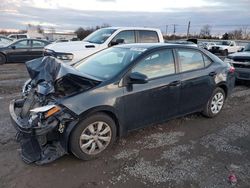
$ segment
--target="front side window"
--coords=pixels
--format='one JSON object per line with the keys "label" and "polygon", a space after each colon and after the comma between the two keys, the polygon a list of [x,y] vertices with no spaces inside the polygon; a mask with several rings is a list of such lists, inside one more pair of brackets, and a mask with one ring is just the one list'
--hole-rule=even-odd
{"label": "front side window", "polygon": [[177,53],[179,59],[180,65],[180,71],[182,72],[204,68],[204,65],[203,56],[200,52],[193,50],[183,49],[179,49],[178,48]]}
{"label": "front side window", "polygon": [[16,42],[14,45],[16,48],[30,48],[30,42],[27,40],[21,40],[23,41]]}
{"label": "front side window", "polygon": [[124,48],[117,47],[113,48],[109,48],[98,53],[92,56],[87,59],[80,62],[75,65],[74,67],[81,72],[98,78],[102,80],[106,80],[110,79],[115,76],[121,71],[130,63],[142,53],[143,53],[143,51],[139,49],[129,48]]}
{"label": "front side window", "polygon": [[102,29],[100,29],[90,34],[90,35],[83,39],[83,41],[89,42],[92,43],[101,44],[105,42],[116,30],[117,29],[104,28]]}
{"label": "front side window", "polygon": [[140,43],[158,43],[159,41],[159,40],[157,32],[153,31],[148,31],[140,30],[142,31],[138,31],[139,36],[138,41]]}
{"label": "front side window", "polygon": [[135,43],[135,32],[131,30],[132,31],[122,31],[116,35],[112,41],[113,42],[114,42],[118,39],[124,39],[124,43]]}
{"label": "front side window", "polygon": [[136,72],[141,73],[145,75],[150,79],[163,76],[170,75],[175,73],[175,65],[172,50],[166,50],[161,50],[153,53],[148,56],[141,61],[133,68],[132,72]]}

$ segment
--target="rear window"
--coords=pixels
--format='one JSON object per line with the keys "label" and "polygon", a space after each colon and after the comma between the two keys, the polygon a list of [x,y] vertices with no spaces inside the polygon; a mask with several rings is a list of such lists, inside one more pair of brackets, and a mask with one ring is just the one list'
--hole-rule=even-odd
{"label": "rear window", "polygon": [[138,42],[141,43],[155,43],[159,42],[159,40],[158,35],[156,31],[148,31],[140,30],[142,31],[138,31]]}
{"label": "rear window", "polygon": [[19,39],[26,38],[28,37],[25,35],[17,35],[18,40]]}

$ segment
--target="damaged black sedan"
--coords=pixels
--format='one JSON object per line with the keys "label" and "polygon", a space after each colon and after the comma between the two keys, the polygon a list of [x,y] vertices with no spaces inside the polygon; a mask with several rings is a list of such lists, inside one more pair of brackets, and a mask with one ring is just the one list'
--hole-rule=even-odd
{"label": "damaged black sedan", "polygon": [[132,130],[144,127],[151,124],[161,123],[172,118],[195,112],[201,112],[208,117],[213,117],[220,113],[226,98],[231,92],[234,86],[234,68],[229,64],[223,62],[211,53],[194,47],[179,45],[155,44],[133,44],[129,45],[122,45],[107,49],[79,62],[72,66],[67,65],[52,57],[46,57],[30,61],[26,63],[30,78],[24,85],[21,98],[11,101],[10,106],[10,113],[15,127],[18,131],[17,138],[21,145],[21,156],[25,162],[43,164],[48,163],[68,153],[72,153],[80,159],[87,160],[97,157],[110,147],[117,137],[121,136]]}

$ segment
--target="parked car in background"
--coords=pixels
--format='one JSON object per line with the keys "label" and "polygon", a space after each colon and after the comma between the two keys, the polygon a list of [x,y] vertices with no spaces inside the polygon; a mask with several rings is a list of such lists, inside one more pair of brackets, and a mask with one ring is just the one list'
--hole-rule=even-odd
{"label": "parked car in background", "polygon": [[235,68],[236,74],[236,78],[239,80],[250,80],[250,43],[248,44],[247,44],[242,52],[239,52],[231,54],[224,60],[227,63],[231,63]]}
{"label": "parked car in background", "polygon": [[214,53],[218,53],[224,56],[226,56],[231,53],[235,53],[236,52],[241,51],[245,48],[242,46],[238,46],[235,41],[220,41],[222,42],[217,42],[217,44],[210,49],[210,52]]}
{"label": "parked car in background", "polygon": [[68,42],[72,40],[66,39],[59,39],[53,42],[55,43]]}
{"label": "parked car in background", "polygon": [[182,40],[179,40],[175,41],[168,41],[165,43],[176,44],[185,45],[189,46],[198,47],[198,45],[190,41]]}
{"label": "parked car in background", "polygon": [[199,47],[201,47],[202,48],[210,51],[214,45],[215,47],[216,45],[216,43],[214,42],[201,42],[199,43]]}
{"label": "parked car in background", "polygon": [[7,38],[13,39],[11,40],[15,40],[29,38],[28,34],[11,34],[7,36],[9,37]]}
{"label": "parked car in background", "polygon": [[72,63],[76,62],[93,54],[97,52],[115,45],[121,44],[134,43],[164,43],[163,35],[159,29],[145,28],[123,27],[110,27],[108,28],[103,28],[96,31],[91,34],[81,41],[75,41],[64,43],[54,43],[46,47],[44,53],[45,56],[53,56],[63,61]]}
{"label": "parked car in background", "polygon": [[12,42],[13,42],[13,40],[7,37],[0,35],[0,47],[3,46],[4,46]]}
{"label": "parked car in background", "polygon": [[116,138],[136,129],[142,128],[152,124],[160,123],[173,118],[196,112],[201,112],[208,117],[214,117],[221,112],[226,98],[230,95],[234,86],[234,68],[209,52],[198,48],[184,45],[162,44],[126,44],[106,49],[78,62],[72,67],[53,57],[46,57],[27,62],[26,65],[31,78],[23,87],[23,97],[13,100],[10,104],[10,112],[14,125],[19,131],[18,136],[22,150],[22,158],[29,163],[35,162],[39,164],[48,163],[67,153],[72,153],[80,159],[87,160],[100,156],[114,142]]}
{"label": "parked car in background", "polygon": [[0,47],[0,64],[2,64],[10,62],[23,62],[31,60],[43,56],[43,49],[47,44],[48,46],[49,42],[44,40],[34,39],[22,39],[15,41],[4,46]]}

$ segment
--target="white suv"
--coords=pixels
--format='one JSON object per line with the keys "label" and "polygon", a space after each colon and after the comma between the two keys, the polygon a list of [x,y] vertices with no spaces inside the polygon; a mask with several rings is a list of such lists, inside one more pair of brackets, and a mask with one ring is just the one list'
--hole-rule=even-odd
{"label": "white suv", "polygon": [[73,63],[78,61],[95,53],[107,48],[118,44],[131,43],[160,43],[158,42],[165,43],[161,32],[159,29],[147,28],[123,27],[109,27],[107,28],[103,28],[96,31],[91,34],[81,41],[75,41],[64,43],[54,43],[47,46],[44,50],[44,55],[46,56],[48,55],[53,56],[64,61],[64,62],[68,62]]}

